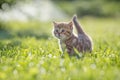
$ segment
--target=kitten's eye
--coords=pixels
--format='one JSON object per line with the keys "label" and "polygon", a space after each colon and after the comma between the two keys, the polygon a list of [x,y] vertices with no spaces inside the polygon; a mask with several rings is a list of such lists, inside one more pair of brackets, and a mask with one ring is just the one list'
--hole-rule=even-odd
{"label": "kitten's eye", "polygon": [[66,31],[64,30],[60,31],[62,32]]}

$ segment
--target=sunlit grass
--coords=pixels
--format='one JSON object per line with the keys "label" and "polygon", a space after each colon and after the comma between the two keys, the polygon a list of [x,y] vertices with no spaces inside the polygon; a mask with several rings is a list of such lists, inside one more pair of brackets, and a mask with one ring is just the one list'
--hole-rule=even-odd
{"label": "sunlit grass", "polygon": [[0,37],[0,80],[119,80],[120,78],[120,40],[120,26],[119,28],[120,23],[120,19],[102,19],[92,18],[88,17],[90,18],[85,18],[80,20],[81,23],[86,32],[92,36],[94,44],[94,49],[92,53],[93,54],[87,54],[82,57],[79,59],[75,57],[69,57],[66,53],[64,58],[60,58],[62,57],[59,55],[63,54],[60,52],[57,40],[53,37],[51,32],[52,30],[52,26],[51,22],[45,23],[33,21],[31,22],[19,22],[15,21],[7,22],[5,24],[7,28],[7,31],[1,33],[5,34],[4,37]]}

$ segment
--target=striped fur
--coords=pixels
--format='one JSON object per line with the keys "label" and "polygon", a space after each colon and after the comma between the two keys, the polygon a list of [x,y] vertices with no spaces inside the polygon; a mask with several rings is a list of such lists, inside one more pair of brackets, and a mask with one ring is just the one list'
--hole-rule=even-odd
{"label": "striped fur", "polygon": [[[74,48],[77,50],[79,51],[77,52],[83,52],[81,53],[87,52],[91,52],[92,50],[92,41],[90,37],[85,33],[80,25],[77,20],[77,17],[75,16],[73,17],[73,21],[72,23],[72,21],[68,23],[62,22],[57,23],[59,22],[53,22],[54,24],[54,31],[53,29],[54,36],[58,38],[60,42],[60,46],[63,52],[66,51],[70,54],[68,55],[73,55],[75,53]],[[73,34],[73,22],[74,24],[77,30],[77,35],[79,36],[76,36]]]}

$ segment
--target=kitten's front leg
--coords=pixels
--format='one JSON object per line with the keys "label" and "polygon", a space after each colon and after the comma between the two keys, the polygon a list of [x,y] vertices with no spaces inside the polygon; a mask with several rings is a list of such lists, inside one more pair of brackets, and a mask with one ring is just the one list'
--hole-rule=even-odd
{"label": "kitten's front leg", "polygon": [[61,57],[63,58],[64,57],[64,53],[67,52],[66,46],[61,40],[59,43],[59,46],[62,52]]}
{"label": "kitten's front leg", "polygon": [[66,46],[61,40],[59,43],[59,46],[61,50],[63,53],[66,52]]}
{"label": "kitten's front leg", "polygon": [[74,51],[73,47],[69,46],[67,46],[67,51],[70,56],[74,55]]}

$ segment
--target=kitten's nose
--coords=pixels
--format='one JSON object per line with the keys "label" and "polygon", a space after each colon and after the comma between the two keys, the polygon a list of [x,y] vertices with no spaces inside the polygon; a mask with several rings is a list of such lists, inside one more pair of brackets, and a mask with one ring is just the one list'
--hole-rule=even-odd
{"label": "kitten's nose", "polygon": [[60,36],[60,33],[58,33],[58,36]]}

